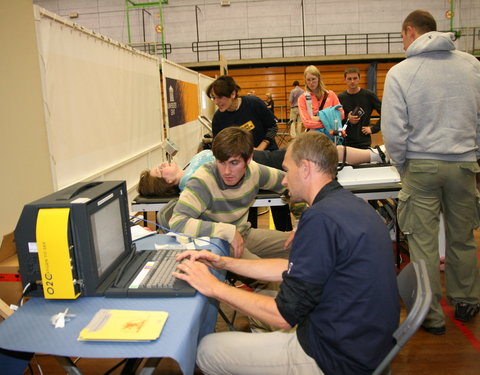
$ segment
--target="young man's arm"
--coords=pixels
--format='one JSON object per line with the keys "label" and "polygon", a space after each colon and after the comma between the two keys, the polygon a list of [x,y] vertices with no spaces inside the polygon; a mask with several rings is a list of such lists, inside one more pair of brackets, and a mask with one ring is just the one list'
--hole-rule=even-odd
{"label": "young man's arm", "polygon": [[[376,94],[372,92],[371,93],[371,99],[372,107],[377,111],[380,116],[381,114],[381,108],[382,104],[380,100]],[[373,125],[371,127],[372,134],[378,133],[381,129],[381,118],[379,118],[377,122]]]}
{"label": "young man's arm", "polygon": [[275,117],[270,109],[265,110],[266,106],[259,102],[257,103],[252,103],[255,107],[256,112],[258,117],[262,123],[261,125],[263,126],[265,134],[261,143],[256,149],[265,150],[271,143],[275,142],[275,138],[278,132],[278,126],[275,120]]}
{"label": "young man's arm", "polygon": [[284,177],[285,173],[284,171],[268,166],[255,163],[255,165],[251,165],[254,163],[250,163],[251,168],[256,168],[258,165],[259,177],[259,188],[263,190],[268,190],[276,192],[281,193],[285,190],[285,186],[282,185],[282,181]]}
{"label": "young man's arm", "polygon": [[204,182],[195,178],[190,178],[185,189],[181,194],[175,208],[172,216],[169,222],[170,227],[172,231],[185,234],[193,237],[206,236],[220,238],[225,240],[231,243],[235,237],[236,231],[236,226],[232,224],[203,220],[201,217],[209,205],[212,198],[208,189]]}
{"label": "young man's arm", "polygon": [[293,91],[295,90],[291,90],[289,96],[288,100],[291,106],[293,104],[294,98],[294,93]]}

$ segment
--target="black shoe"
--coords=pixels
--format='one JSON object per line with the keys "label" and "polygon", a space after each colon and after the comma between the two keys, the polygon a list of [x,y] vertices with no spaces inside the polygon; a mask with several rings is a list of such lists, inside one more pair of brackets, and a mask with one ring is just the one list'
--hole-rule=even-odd
{"label": "black shoe", "polygon": [[446,330],[445,324],[441,326],[435,327],[423,327],[423,329],[429,333],[436,335],[441,335],[445,334]]}
{"label": "black shoe", "polygon": [[480,310],[480,304],[456,303],[455,308],[455,319],[463,322],[467,322],[471,320]]}

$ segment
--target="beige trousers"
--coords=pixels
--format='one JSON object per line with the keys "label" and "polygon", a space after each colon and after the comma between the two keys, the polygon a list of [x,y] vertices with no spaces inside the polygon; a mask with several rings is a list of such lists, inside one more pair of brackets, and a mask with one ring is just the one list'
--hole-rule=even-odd
{"label": "beige trousers", "polygon": [[266,333],[227,332],[215,333],[205,336],[199,344],[197,352],[197,364],[205,375],[229,375],[233,374],[244,375],[324,375],[314,360],[305,353],[297,339],[296,329],[284,331],[284,330]]}
{"label": "beige trousers", "polygon": [[299,110],[298,107],[292,107],[290,110],[290,123],[291,121],[290,130],[290,135],[293,139],[294,138],[302,132],[303,132],[303,125],[299,114]]}

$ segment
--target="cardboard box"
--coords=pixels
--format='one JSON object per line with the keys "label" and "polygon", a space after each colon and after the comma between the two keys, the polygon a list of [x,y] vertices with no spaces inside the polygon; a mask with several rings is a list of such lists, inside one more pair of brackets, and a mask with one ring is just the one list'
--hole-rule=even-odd
{"label": "cardboard box", "polygon": [[19,273],[19,265],[17,256],[16,254],[0,262],[0,297],[3,301],[9,305],[12,304],[17,304],[22,294],[22,288],[21,277]]}
{"label": "cardboard box", "polygon": [[0,250],[0,298],[7,304],[17,304],[22,294],[22,288],[21,277],[19,273],[19,265],[14,240],[13,233],[4,236]]}
{"label": "cardboard box", "polygon": [[0,248],[0,262],[16,254],[16,246],[14,240],[14,234],[13,232],[6,235],[4,235]]}

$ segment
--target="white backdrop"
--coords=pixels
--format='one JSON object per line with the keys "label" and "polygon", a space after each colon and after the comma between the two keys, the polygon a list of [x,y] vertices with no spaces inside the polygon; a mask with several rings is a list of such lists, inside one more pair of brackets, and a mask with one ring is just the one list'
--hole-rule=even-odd
{"label": "white backdrop", "polygon": [[107,171],[116,169],[133,162],[129,172],[123,170],[118,177],[134,183],[145,162],[138,162],[138,158],[148,159],[147,154],[151,152],[157,153],[163,138],[160,79],[158,58],[138,51],[83,28],[41,8],[35,7],[35,15],[45,112],[54,186],[56,190],[86,179],[97,179]]}
{"label": "white backdrop", "polygon": [[205,116],[211,120],[216,110],[216,107],[212,100],[208,97],[205,91],[210,84],[215,80],[208,76],[199,73],[199,97],[201,104],[201,114]]}

